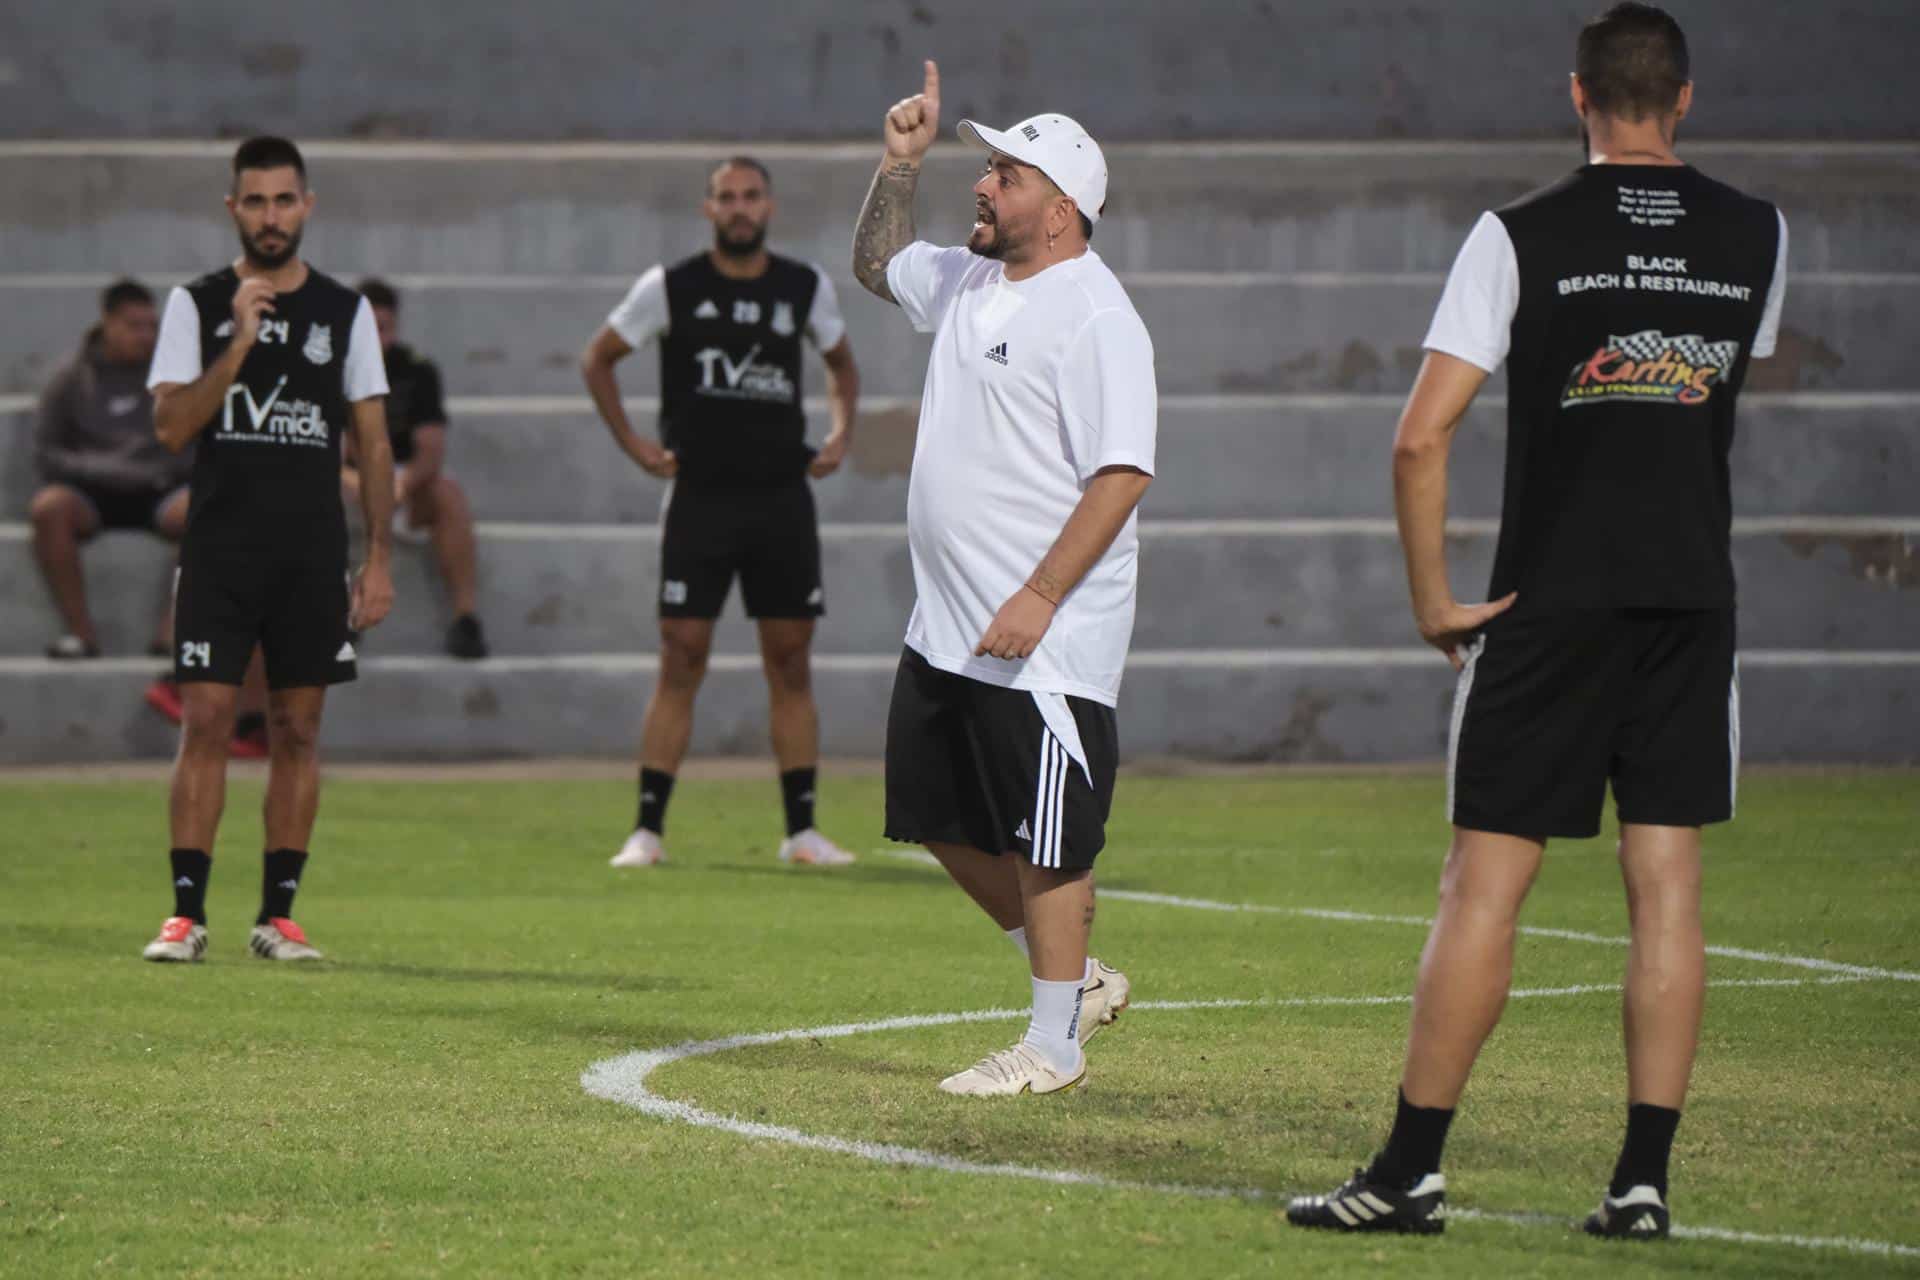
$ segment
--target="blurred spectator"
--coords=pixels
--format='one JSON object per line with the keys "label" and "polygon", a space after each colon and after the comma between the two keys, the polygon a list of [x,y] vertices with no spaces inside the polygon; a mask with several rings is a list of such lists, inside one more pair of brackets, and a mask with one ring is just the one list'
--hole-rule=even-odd
{"label": "blurred spectator", "polygon": [[[439,372],[435,364],[398,340],[400,306],[397,292],[383,280],[361,280],[359,290],[371,305],[378,327],[390,390],[386,400],[386,418],[394,458],[396,487],[395,534],[429,537],[455,615],[445,638],[446,651],[458,659],[482,659],[489,651],[476,610],[477,555],[472,513],[462,488],[444,468],[448,424]],[[344,478],[350,509],[356,509],[359,478],[349,455]]]}
{"label": "blurred spectator", "polygon": [[[41,396],[36,435],[36,462],[42,485],[30,503],[33,549],[65,631],[46,648],[54,659],[90,659],[100,654],[97,632],[88,606],[79,548],[103,529],[144,529],[177,544],[186,527],[191,452],[172,454],[154,435],[151,400],[145,383],[159,325],[153,295],[137,281],[120,280],[103,291],[100,321],[87,333],[77,357],[57,374]],[[162,655],[169,651],[170,605],[156,621],[151,651]]]}

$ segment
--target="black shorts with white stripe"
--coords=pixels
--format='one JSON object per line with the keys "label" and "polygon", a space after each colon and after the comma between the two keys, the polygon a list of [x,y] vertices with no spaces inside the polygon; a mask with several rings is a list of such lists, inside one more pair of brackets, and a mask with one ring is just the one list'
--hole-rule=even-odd
{"label": "black shorts with white stripe", "polygon": [[1470,647],[1455,695],[1448,767],[1448,817],[1456,827],[1535,838],[1587,838],[1598,834],[1609,783],[1621,823],[1694,827],[1728,820],[1733,814],[1739,755],[1739,697],[1733,610],[1686,611],[1634,609],[1501,614]]}
{"label": "black shorts with white stripe", "polygon": [[892,696],[886,744],[886,835],[891,840],[923,844],[958,844],[991,853],[1019,856],[1041,866],[1065,870],[1089,869],[1103,847],[1117,768],[1117,724],[1114,709],[1078,696],[1061,699],[1078,733],[1083,763],[1048,726],[1036,697],[1056,697],[1000,687],[939,670],[910,648],[903,653]]}

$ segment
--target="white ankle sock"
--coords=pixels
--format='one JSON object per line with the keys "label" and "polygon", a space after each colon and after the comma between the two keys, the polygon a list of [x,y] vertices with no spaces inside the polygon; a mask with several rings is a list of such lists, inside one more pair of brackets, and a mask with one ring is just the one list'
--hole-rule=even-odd
{"label": "white ankle sock", "polygon": [[1078,1023],[1081,1010],[1082,981],[1055,982],[1034,977],[1032,981],[1033,1002],[1030,1023],[1023,1041],[1040,1051],[1056,1070],[1071,1073],[1078,1069],[1082,1057],[1078,1042]]}
{"label": "white ankle sock", "polygon": [[1016,946],[1023,956],[1030,960],[1030,950],[1026,935],[1025,926],[1005,931],[1005,935],[1012,944]]}

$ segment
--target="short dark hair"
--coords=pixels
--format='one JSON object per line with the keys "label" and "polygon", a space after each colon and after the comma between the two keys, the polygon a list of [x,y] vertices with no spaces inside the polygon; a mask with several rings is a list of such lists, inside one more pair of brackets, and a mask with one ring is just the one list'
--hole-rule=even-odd
{"label": "short dark hair", "polygon": [[747,168],[757,173],[762,179],[767,190],[771,193],[772,185],[770,171],[762,162],[751,156],[740,154],[728,157],[711,171],[708,179],[707,190],[710,196],[713,192],[713,181],[721,172],[736,167]]}
{"label": "short dark hair", "polygon": [[377,278],[370,277],[359,281],[358,291],[372,306],[384,308],[397,313],[399,309],[399,299],[396,290],[385,281]]}
{"label": "short dark hair", "polygon": [[1086,241],[1090,242],[1094,233],[1094,225],[1087,215],[1076,210],[1076,216],[1078,217],[1083,236]]}
{"label": "short dark hair", "polygon": [[235,179],[244,170],[262,170],[291,167],[298,173],[302,186],[305,185],[307,174],[303,158],[297,146],[291,140],[271,135],[249,137],[238,146],[233,156],[232,169]]}
{"label": "short dark hair", "polygon": [[103,315],[111,314],[128,305],[154,305],[154,295],[146,286],[128,277],[112,282],[101,294],[100,309]]}
{"label": "short dark hair", "polygon": [[1594,111],[1634,122],[1673,111],[1682,88],[1690,81],[1690,63],[1686,39],[1677,21],[1664,10],[1646,3],[1619,2],[1581,29],[1577,44],[1575,72]]}

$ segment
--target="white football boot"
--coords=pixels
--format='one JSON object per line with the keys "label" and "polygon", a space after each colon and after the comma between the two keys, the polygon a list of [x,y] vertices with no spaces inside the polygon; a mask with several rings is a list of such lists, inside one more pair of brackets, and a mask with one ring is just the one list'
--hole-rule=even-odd
{"label": "white football boot", "polygon": [[609,865],[617,868],[646,867],[665,862],[666,856],[660,835],[644,829],[635,829],[619,850],[610,860]]}
{"label": "white football boot", "polygon": [[1038,1049],[1022,1041],[1009,1048],[990,1055],[966,1070],[948,1077],[938,1084],[941,1091],[962,1096],[1014,1096],[1025,1093],[1046,1094],[1070,1089],[1083,1083],[1087,1074],[1084,1054],[1076,1072],[1059,1072]]}
{"label": "white football boot", "polygon": [[317,961],[324,958],[321,952],[310,945],[302,929],[289,918],[276,917],[263,924],[254,925],[249,938],[249,948],[256,957],[269,960],[290,962]]}
{"label": "white football boot", "polygon": [[1077,1040],[1083,1045],[1090,1041],[1099,1030],[1114,1023],[1130,1003],[1131,984],[1126,975],[1095,958],[1089,957],[1089,976],[1082,988],[1082,1001]]}
{"label": "white football boot", "polygon": [[827,837],[815,829],[809,828],[785,839],[780,846],[778,857],[780,861],[793,864],[826,867],[848,866],[856,861],[855,855],[839,847]]}
{"label": "white football boot", "polygon": [[207,928],[182,915],[166,919],[157,937],[143,948],[143,958],[149,961],[189,963],[201,961],[208,948],[209,937]]}

